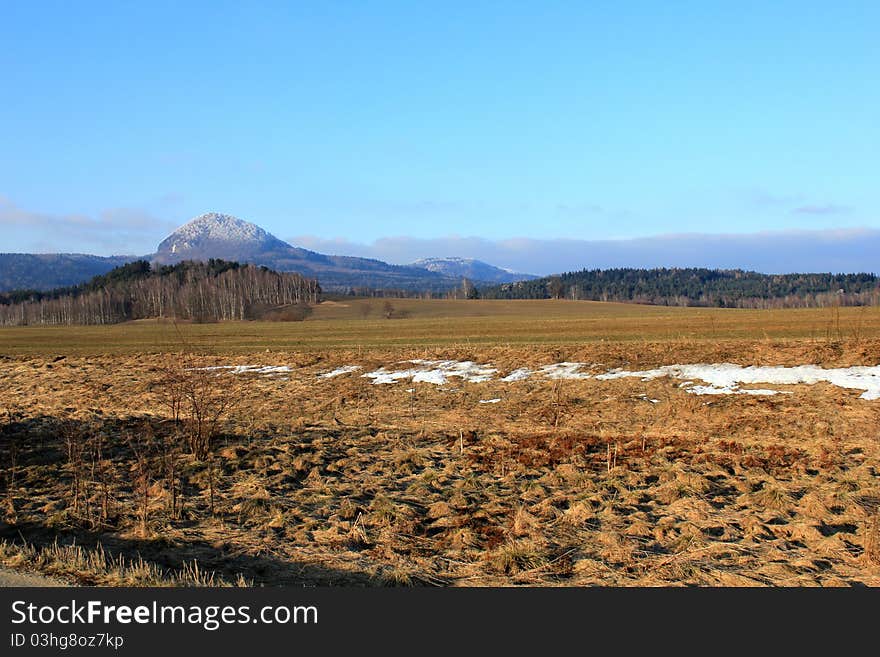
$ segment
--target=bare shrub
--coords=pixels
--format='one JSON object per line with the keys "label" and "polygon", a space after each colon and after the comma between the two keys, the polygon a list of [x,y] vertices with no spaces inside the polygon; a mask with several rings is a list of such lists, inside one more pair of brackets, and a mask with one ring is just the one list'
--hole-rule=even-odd
{"label": "bare shrub", "polygon": [[67,466],[71,476],[71,486],[69,504],[74,514],[79,514],[85,495],[86,488],[85,481],[85,456],[87,448],[85,432],[79,423],[72,421],[65,421],[60,428],[65,444],[67,460]]}
{"label": "bare shrub", "polygon": [[140,522],[140,531],[142,536],[148,536],[150,501],[150,493],[155,475],[155,447],[152,432],[146,430],[128,434],[126,438],[134,456],[132,467],[132,472],[134,476],[133,482],[136,493],[138,518]]}
{"label": "bare shrub", "polygon": [[240,403],[246,387],[246,379],[224,371],[197,367],[186,359],[181,359],[163,369],[161,384],[164,403],[171,413],[172,419],[181,427],[191,453],[199,460],[204,460],[209,456],[215,439],[219,433],[224,419],[233,408]]}

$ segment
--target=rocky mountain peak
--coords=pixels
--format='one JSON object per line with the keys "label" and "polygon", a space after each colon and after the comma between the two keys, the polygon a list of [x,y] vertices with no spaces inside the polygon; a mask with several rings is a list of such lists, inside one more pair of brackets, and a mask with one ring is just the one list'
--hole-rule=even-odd
{"label": "rocky mountain peak", "polygon": [[227,214],[210,212],[196,217],[176,230],[159,244],[158,252],[168,254],[180,254],[209,246],[224,245],[248,248],[259,247],[271,247],[283,243],[257,225]]}

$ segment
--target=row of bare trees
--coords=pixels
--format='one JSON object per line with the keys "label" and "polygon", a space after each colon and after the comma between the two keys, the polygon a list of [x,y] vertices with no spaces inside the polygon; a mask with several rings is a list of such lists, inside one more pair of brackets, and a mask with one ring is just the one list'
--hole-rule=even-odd
{"label": "row of bare trees", "polygon": [[321,290],[317,280],[306,278],[296,273],[278,273],[264,268],[247,265],[233,268],[214,275],[208,267],[194,263],[186,268],[163,275],[157,274],[116,283],[93,290],[51,298],[34,299],[14,304],[0,305],[0,325],[96,325],[117,323],[128,320],[159,317],[201,321],[213,321],[255,319],[258,312],[287,305],[316,303]]}

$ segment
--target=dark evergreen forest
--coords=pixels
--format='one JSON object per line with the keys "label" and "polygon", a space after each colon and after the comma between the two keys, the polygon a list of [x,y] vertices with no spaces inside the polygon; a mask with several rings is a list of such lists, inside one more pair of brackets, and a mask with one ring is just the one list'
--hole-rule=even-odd
{"label": "dark evergreen forest", "polygon": [[697,268],[675,268],[643,269],[619,268],[604,270],[585,270],[532,280],[481,288],[478,292],[481,298],[522,299],[560,298],[641,303],[659,305],[757,308],[822,307],[834,304],[847,305],[875,305],[880,303],[880,283],[877,276],[865,273],[851,274],[816,273],[771,275],[739,270],[716,270]]}

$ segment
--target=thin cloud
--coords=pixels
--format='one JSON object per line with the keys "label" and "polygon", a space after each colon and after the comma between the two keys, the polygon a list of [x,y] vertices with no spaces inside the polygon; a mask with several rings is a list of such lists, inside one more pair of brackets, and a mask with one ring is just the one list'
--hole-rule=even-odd
{"label": "thin cloud", "polygon": [[744,190],[739,193],[748,205],[760,208],[771,208],[802,203],[806,200],[802,194],[790,194],[778,193],[759,188],[755,189]]}
{"label": "thin cloud", "polygon": [[758,209],[782,209],[789,208],[791,214],[824,216],[849,214],[854,210],[851,206],[830,202],[820,202],[815,199],[809,199],[805,194],[779,194],[760,189],[746,191],[741,193],[748,206]]}
{"label": "thin cloud", "polygon": [[831,204],[826,204],[822,205],[806,205],[795,208],[792,212],[799,214],[822,215],[830,215],[849,214],[852,210],[850,207],[841,205]]}
{"label": "thin cloud", "polygon": [[[160,238],[175,228],[173,223],[159,219],[144,211],[130,208],[109,208],[93,216],[82,214],[69,214],[59,215],[27,210],[16,205],[8,197],[0,196],[0,226],[5,226],[15,233],[21,233],[26,229],[28,249],[38,247],[40,251],[67,252],[77,251],[93,253],[98,250],[104,254],[131,254],[151,252]],[[5,245],[3,250],[10,250],[10,245]]]}
{"label": "thin cloud", "polygon": [[[427,257],[458,257],[473,258],[516,271],[542,275],[589,268],[638,267],[684,267],[739,268],[771,273],[804,272],[880,272],[880,229],[846,228],[830,230],[796,230],[742,234],[670,234],[623,240],[537,239],[517,237],[501,240],[454,235],[428,239],[400,236],[382,238],[370,243],[353,242],[344,238],[329,239],[313,236],[301,236],[288,239],[289,243],[323,253],[373,258],[397,264],[405,264]],[[0,225],[3,229],[2,251],[83,252],[103,255],[151,253],[159,241],[176,228],[174,223],[162,220],[144,210],[129,208],[110,208],[95,215],[73,214],[60,215],[30,211],[15,205],[9,198],[0,196]],[[827,213],[845,207],[829,205],[812,208]]]}
{"label": "thin cloud", "polygon": [[864,228],[827,230],[768,231],[748,234],[670,234],[627,240],[595,240],[514,238],[496,241],[477,237],[450,236],[431,239],[424,239],[402,236],[380,239],[368,244],[353,242],[341,238],[328,240],[313,236],[302,236],[289,239],[290,243],[324,253],[374,258],[397,264],[407,264],[421,258],[454,256],[473,258],[520,272],[544,275],[587,268],[644,267],[698,267],[753,270],[769,273],[814,272],[880,272],[880,230]]}

